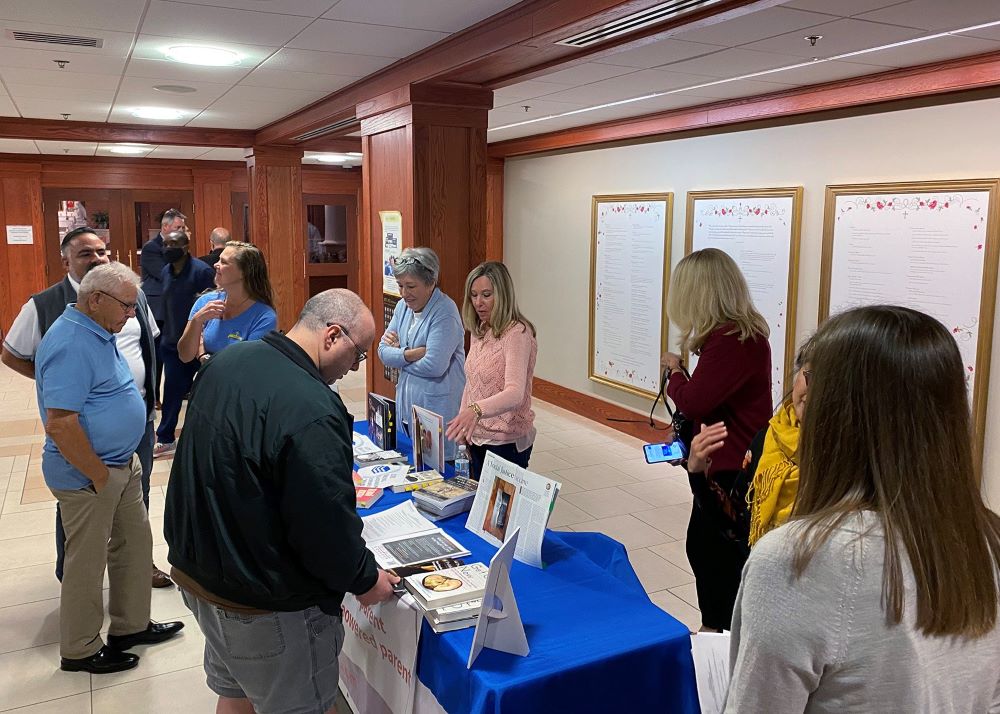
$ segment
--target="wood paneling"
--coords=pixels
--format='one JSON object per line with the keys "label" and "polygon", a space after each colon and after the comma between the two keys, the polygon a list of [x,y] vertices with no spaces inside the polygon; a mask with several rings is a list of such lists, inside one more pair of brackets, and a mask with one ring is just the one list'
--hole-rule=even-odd
{"label": "wood paneling", "polygon": [[[0,289],[3,302],[0,306],[0,327],[6,332],[20,308],[30,295],[46,287],[45,266],[45,243],[42,210],[41,184],[38,174],[8,173],[0,169],[0,245],[0,281],[5,285]],[[6,230],[7,225],[30,225],[33,229],[33,243],[29,245],[7,245]]]}
{"label": "wood paneling", "polygon": [[0,137],[7,138],[97,142],[133,142],[156,145],[160,144],[244,148],[253,145],[254,131],[248,130],[155,126],[134,124],[126,124],[0,117]]}
{"label": "wood paneling", "polygon": [[922,97],[942,95],[941,101],[958,101],[964,98],[976,98],[975,90],[1000,87],[1000,52],[887,72],[744,99],[726,101],[591,125],[495,143],[489,146],[490,157],[516,156],[575,147],[641,139],[683,132],[746,124],[750,122],[771,121],[808,114],[817,113],[817,119],[824,119],[824,112],[876,105],[883,111],[885,103],[907,101]]}
{"label": "wood paneling", "polygon": [[231,172],[195,169],[193,174],[194,186],[194,210],[198,219],[193,242],[192,252],[196,255],[205,255],[211,250],[210,241],[210,234],[218,226],[233,232],[233,224],[231,198]]}
{"label": "wood paneling", "polygon": [[307,194],[340,194],[349,193],[354,194],[360,199],[360,195],[362,183],[362,172],[359,168],[346,170],[338,167],[303,166],[302,176],[303,192]]}
{"label": "wood paneling", "polygon": [[[532,393],[534,397],[550,403],[649,443],[665,442],[672,438],[672,429],[664,422],[654,419],[657,428],[651,427],[648,422],[648,414],[640,414],[599,399],[589,395],[572,390],[540,378],[534,377]],[[609,419],[629,420],[631,421],[609,421]]]}
{"label": "wood paneling", "polygon": [[503,241],[504,159],[490,158],[487,163],[486,184],[486,215],[485,260],[503,261]]}

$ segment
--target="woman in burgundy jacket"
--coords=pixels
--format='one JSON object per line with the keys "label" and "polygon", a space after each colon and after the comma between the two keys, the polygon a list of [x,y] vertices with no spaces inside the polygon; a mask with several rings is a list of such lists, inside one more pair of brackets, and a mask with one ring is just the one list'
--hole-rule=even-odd
{"label": "woman in burgundy jacket", "polygon": [[750,551],[744,531],[736,525],[733,499],[747,490],[737,483],[749,447],[755,435],[766,427],[771,416],[771,361],[768,324],[754,306],[746,282],[736,263],[725,252],[710,248],[689,254],[677,266],[671,283],[668,312],[680,332],[680,352],[698,355],[698,362],[689,380],[681,368],[681,356],[669,352],[661,360],[667,376],[667,395],[684,415],[693,421],[696,434],[703,424],[723,423],[728,433],[722,445],[714,452],[705,474],[689,474],[694,498],[685,547],[695,577],[703,631],[719,631],[729,629],[743,566]]}

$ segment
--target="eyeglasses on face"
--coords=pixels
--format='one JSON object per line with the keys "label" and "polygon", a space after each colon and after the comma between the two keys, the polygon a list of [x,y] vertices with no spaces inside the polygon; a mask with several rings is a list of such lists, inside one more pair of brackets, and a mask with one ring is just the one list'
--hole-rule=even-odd
{"label": "eyeglasses on face", "polygon": [[110,294],[103,291],[95,291],[99,294],[109,297],[119,303],[124,312],[136,312],[138,308],[138,303],[127,303]]}
{"label": "eyeglasses on face", "polygon": [[327,327],[338,326],[343,334],[349,339],[354,347],[356,353],[355,358],[355,364],[359,364],[367,359],[367,351],[361,350],[351,336],[348,330],[343,326],[333,322],[326,323]]}

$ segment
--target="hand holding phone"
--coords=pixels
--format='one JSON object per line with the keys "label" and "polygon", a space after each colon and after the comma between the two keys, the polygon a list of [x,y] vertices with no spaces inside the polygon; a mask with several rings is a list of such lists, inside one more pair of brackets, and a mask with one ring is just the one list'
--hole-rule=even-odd
{"label": "hand holding phone", "polygon": [[647,463],[651,464],[662,463],[668,463],[674,465],[680,464],[686,458],[686,452],[683,444],[679,439],[671,442],[654,444],[645,444],[643,448],[645,458]]}
{"label": "hand holding phone", "polygon": [[712,425],[703,425],[700,431],[692,438],[691,450],[687,466],[689,473],[704,473],[708,471],[711,464],[711,455],[724,445],[728,433],[724,423],[720,422]]}

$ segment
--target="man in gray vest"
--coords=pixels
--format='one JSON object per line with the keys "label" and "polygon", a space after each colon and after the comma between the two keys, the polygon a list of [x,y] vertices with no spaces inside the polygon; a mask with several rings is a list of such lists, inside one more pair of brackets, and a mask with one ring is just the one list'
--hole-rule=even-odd
{"label": "man in gray vest", "polygon": [[[3,342],[0,360],[10,368],[31,379],[35,377],[35,354],[43,336],[64,311],[67,305],[76,301],[80,282],[88,271],[96,266],[109,263],[108,252],[103,240],[85,226],[68,232],[61,243],[62,263],[68,274],[63,280],[30,298],[15,319]],[[145,434],[137,450],[142,469],[143,500],[148,508],[152,464],[153,424],[155,391],[153,387],[156,364],[154,340],[160,333],[141,290],[136,301],[142,306],[126,323],[117,339],[118,349],[127,361],[139,391],[144,397],[147,409],[147,420]],[[56,578],[62,579],[65,539],[60,513],[57,506],[56,529]],[[168,576],[153,564],[152,569],[152,586],[163,587],[173,584]]]}

